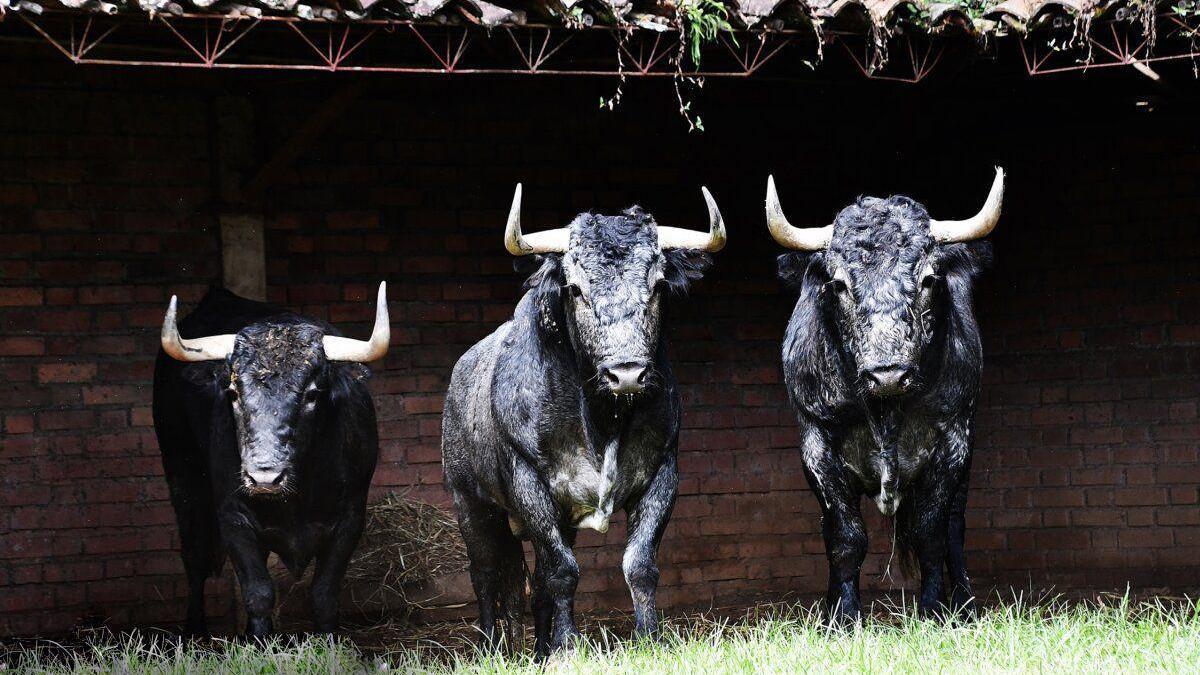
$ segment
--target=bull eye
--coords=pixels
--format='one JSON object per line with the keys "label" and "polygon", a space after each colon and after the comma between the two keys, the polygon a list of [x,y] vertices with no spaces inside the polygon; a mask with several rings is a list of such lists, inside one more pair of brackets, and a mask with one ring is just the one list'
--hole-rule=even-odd
{"label": "bull eye", "polygon": [[922,277],[921,284],[922,288],[926,289],[930,289],[934,287],[937,282],[939,278],[936,274],[929,274]]}
{"label": "bull eye", "polygon": [[304,395],[303,401],[307,404],[312,404],[316,402],[319,397],[320,393],[318,389],[313,388],[307,390]]}
{"label": "bull eye", "polygon": [[834,278],[826,284],[827,290],[839,295],[845,294],[849,289],[846,284],[842,279]]}
{"label": "bull eye", "polygon": [[239,400],[240,396],[239,392],[231,385],[225,389],[226,395],[231,402],[236,402]]}

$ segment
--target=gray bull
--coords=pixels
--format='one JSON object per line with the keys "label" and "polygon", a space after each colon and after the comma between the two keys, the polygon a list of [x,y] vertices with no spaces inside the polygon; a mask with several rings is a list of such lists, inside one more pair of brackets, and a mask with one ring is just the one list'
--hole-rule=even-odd
{"label": "gray bull", "polygon": [[528,256],[533,270],[512,319],[471,348],[455,366],[444,409],[442,451],[447,484],[453,494],[479,606],[481,628],[489,644],[498,644],[497,613],[505,621],[509,645],[519,646],[525,582],[521,539],[531,539],[536,560],[532,589],[537,654],[543,657],[578,635],[572,612],[579,571],[572,549],[579,528],[607,531],[612,512],[624,508],[628,517],[628,541],[622,567],[633,597],[639,635],[657,630],[654,600],[659,574],[654,557],[675,500],[678,480],[676,459],[681,406],[660,328],[667,298],[679,294],[710,265],[707,253],[723,247],[726,233],[716,204],[705,189],[710,219],[709,233],[657,226],[653,218],[636,206],[614,216],[580,214],[567,228],[521,235],[519,185],[507,223],[506,246],[513,255]]}

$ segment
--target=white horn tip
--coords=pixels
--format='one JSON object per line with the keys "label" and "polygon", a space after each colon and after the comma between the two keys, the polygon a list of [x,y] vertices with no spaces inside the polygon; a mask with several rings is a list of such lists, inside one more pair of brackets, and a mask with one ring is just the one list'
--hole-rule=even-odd
{"label": "white horn tip", "polygon": [[702,193],[709,211],[710,221],[710,241],[706,251],[715,253],[723,249],[727,242],[727,234],[723,218],[715,199],[706,186],[701,186]]}
{"label": "white horn tip", "polygon": [[518,257],[533,252],[525,241],[521,231],[520,214],[523,188],[521,183],[517,183],[515,187],[512,201],[507,221],[504,239],[505,248],[511,254]]}
{"label": "white horn tip", "polygon": [[162,333],[165,337],[176,330],[175,326],[177,310],[177,296],[172,294],[164,318],[162,329]]}

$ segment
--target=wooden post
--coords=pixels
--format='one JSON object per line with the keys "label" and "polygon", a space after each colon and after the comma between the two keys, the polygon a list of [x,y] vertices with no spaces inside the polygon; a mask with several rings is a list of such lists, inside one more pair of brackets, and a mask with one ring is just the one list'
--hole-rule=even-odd
{"label": "wooden post", "polygon": [[265,252],[263,224],[263,217],[258,214],[221,214],[219,217],[221,229],[224,286],[236,294],[246,298],[262,301],[266,299]]}
{"label": "wooden post", "polygon": [[241,97],[221,96],[214,99],[213,122],[214,178],[218,205],[216,217],[220,227],[223,274],[223,285],[237,295],[254,300],[264,301],[266,297],[264,218],[257,208],[248,203],[241,189],[247,174],[255,167],[254,108],[249,100]]}

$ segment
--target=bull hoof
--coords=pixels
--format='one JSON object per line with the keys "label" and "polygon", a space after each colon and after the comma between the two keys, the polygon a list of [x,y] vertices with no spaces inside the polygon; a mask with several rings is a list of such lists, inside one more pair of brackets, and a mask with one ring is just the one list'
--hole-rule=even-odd
{"label": "bull hoof", "polygon": [[633,638],[636,641],[661,642],[663,638],[663,634],[660,626],[656,620],[655,622],[644,625],[638,625],[634,627]]}
{"label": "bull hoof", "polygon": [[978,606],[973,596],[955,597],[948,609],[951,615],[958,620],[964,622],[973,622],[978,618],[979,612]]}
{"label": "bull hoof", "polygon": [[835,630],[850,630],[855,629],[862,625],[863,620],[861,609],[857,607],[846,607],[841,604],[826,608],[826,624],[828,628]]}
{"label": "bull hoof", "polygon": [[553,642],[550,650],[552,655],[565,651],[570,652],[575,651],[584,641],[583,635],[577,630],[573,628],[567,631],[564,631],[562,635],[556,638]]}

